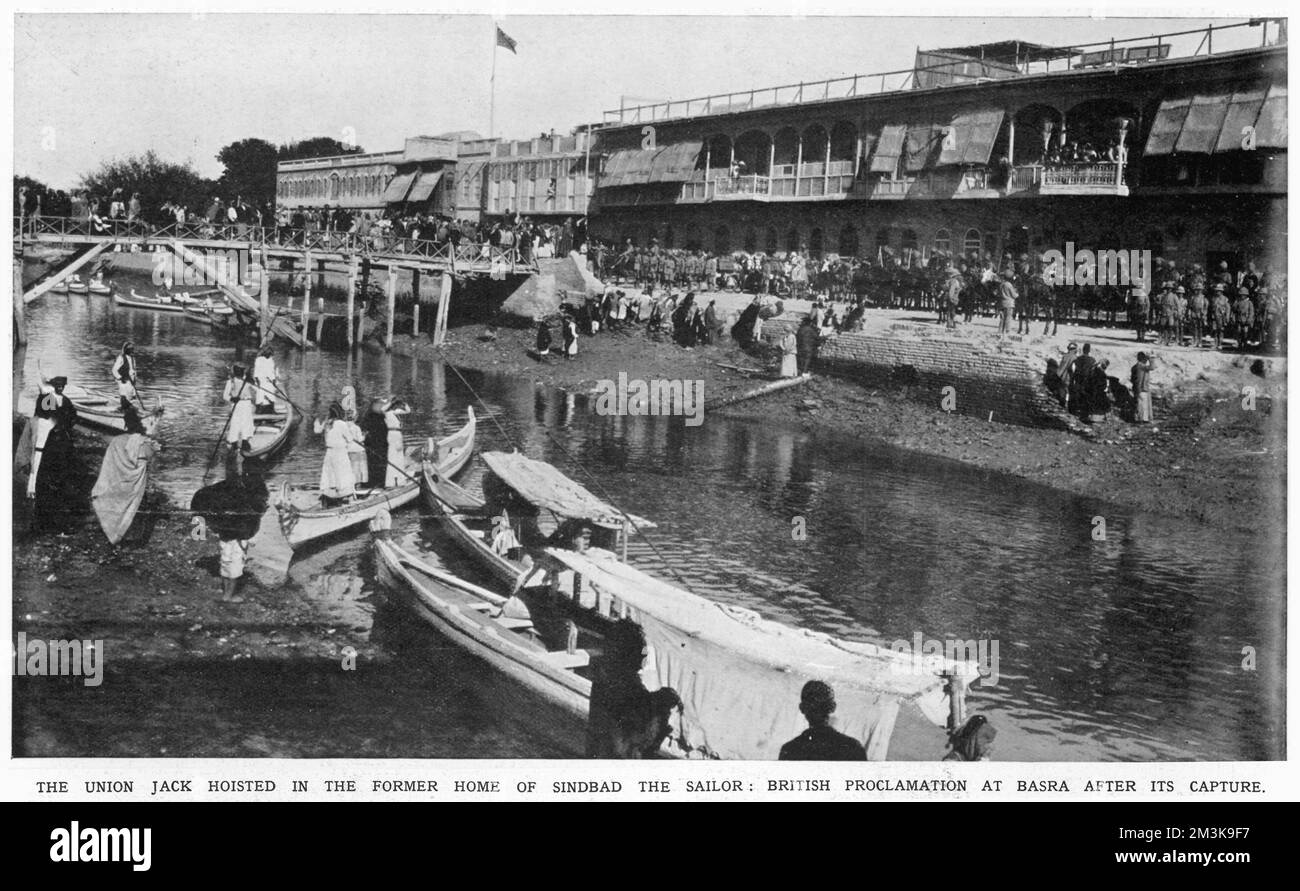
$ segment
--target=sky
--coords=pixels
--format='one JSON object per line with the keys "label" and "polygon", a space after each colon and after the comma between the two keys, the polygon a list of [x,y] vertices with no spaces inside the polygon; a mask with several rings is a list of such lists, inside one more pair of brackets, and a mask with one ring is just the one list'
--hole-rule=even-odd
{"label": "sky", "polygon": [[[329,135],[371,151],[400,149],[406,136],[461,130],[488,132],[493,54],[496,58],[495,136],[528,138],[551,129],[564,133],[626,102],[660,101],[855,74],[910,69],[916,50],[1008,39],[1059,45],[1172,32],[1245,20],[1245,15],[1231,18],[905,18],[825,16],[675,16],[503,15],[496,23],[518,43],[517,54],[494,48],[494,21],[489,15],[339,14],[18,14],[14,16],[14,171],[66,189],[103,161],[152,150],[165,160],[191,163],[204,176],[220,175],[216,152],[230,142],[256,136],[275,143]],[[1241,29],[1237,42],[1258,45],[1259,29]]]}

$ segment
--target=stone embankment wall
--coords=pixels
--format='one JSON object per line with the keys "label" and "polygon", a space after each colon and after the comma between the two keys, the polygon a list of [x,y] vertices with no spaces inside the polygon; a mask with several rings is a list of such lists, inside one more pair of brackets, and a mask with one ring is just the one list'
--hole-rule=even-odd
{"label": "stone embankment wall", "polygon": [[1075,425],[1042,385],[1043,369],[1032,363],[1029,357],[999,343],[978,343],[958,338],[919,333],[909,329],[876,334],[844,333],[833,335],[822,343],[818,357],[819,370],[850,377],[872,386],[904,385],[938,410],[944,410],[944,387],[952,387],[950,410],[995,421],[1072,429]]}

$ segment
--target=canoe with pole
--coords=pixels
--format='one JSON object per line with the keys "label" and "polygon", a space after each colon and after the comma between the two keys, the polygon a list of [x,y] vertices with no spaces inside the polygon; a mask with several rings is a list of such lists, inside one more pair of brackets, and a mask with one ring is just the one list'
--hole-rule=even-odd
{"label": "canoe with pole", "polygon": [[165,301],[136,294],[133,290],[129,296],[115,290],[111,296],[115,305],[122,308],[141,309],[160,312],[177,313],[185,313],[185,305],[171,300]]}
{"label": "canoe with pole", "polygon": [[369,521],[382,510],[391,511],[410,503],[418,498],[420,489],[419,476],[421,463],[427,453],[433,455],[440,473],[447,477],[453,475],[463,468],[472,455],[476,433],[476,418],[471,407],[466,426],[433,444],[432,453],[426,444],[407,449],[405,468],[400,468],[404,482],[392,487],[360,489],[355,500],[327,507],[321,507],[319,487],[291,487],[287,483],[283,485],[275,504],[286,540],[295,550],[313,541]]}
{"label": "canoe with pole", "polygon": [[293,404],[285,400],[283,413],[263,413],[254,415],[254,434],[250,441],[250,449],[243,457],[264,460],[271,457],[283,448],[289,438],[297,417]]}

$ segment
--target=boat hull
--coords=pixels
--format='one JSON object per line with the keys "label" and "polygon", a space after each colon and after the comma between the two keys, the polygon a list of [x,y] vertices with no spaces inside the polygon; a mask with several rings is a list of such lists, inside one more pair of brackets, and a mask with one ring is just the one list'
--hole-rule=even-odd
{"label": "boat hull", "polygon": [[146,301],[136,300],[115,291],[112,295],[113,303],[119,307],[173,313],[184,313],[186,308],[182,305],[174,303],[168,304],[152,301]]}
{"label": "boat hull", "polygon": [[[368,522],[382,510],[392,511],[407,505],[419,498],[420,448],[409,455],[406,471],[412,479],[402,485],[382,490],[362,499],[328,509],[302,510],[295,508],[289,491],[283,492],[277,504],[282,529],[290,546],[297,549],[313,541]],[[471,408],[467,425],[434,445],[439,457],[439,470],[446,475],[455,474],[464,467],[472,454],[476,430],[476,419]],[[299,493],[309,496],[315,489],[299,489]]]}

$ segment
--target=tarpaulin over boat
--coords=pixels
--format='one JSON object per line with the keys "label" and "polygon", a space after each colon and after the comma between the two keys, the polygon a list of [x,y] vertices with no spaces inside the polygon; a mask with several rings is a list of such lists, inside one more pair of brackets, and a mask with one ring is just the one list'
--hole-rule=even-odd
{"label": "tarpaulin over boat", "polygon": [[403,201],[417,173],[411,173],[397,174],[389,183],[381,198],[384,203],[395,203]]}
{"label": "tarpaulin over boat", "polygon": [[[948,715],[943,679],[913,663],[912,657],[867,643],[850,642],[772,622],[747,609],[715,603],[646,574],[602,551],[577,552],[550,548],[545,553],[581,576],[603,596],[615,598],[614,612],[623,611],[643,628],[652,651],[653,669],[661,686],[672,686],[683,699],[682,731],[688,745],[716,757],[731,759],[776,760],[780,747],[807,727],[798,706],[803,685],[811,679],[829,683],[837,695],[836,727],[864,744],[869,760],[884,760],[901,702],[912,702],[934,723],[942,726]],[[959,668],[967,684],[978,674],[975,664],[943,661],[944,666]]]}
{"label": "tarpaulin over boat", "polygon": [[1286,148],[1288,144],[1287,123],[1287,86],[1280,84],[1274,84],[1270,86],[1256,124],[1256,146],[1262,148]]}
{"label": "tarpaulin over boat", "polygon": [[1224,121],[1215,148],[1215,152],[1241,150],[1245,128],[1254,128],[1267,92],[1267,87],[1262,84],[1251,88],[1234,92],[1231,97]]}
{"label": "tarpaulin over boat", "polygon": [[880,173],[893,174],[897,167],[898,161],[902,153],[907,128],[901,125],[886,125],[882,131],[871,160],[870,173]]}
{"label": "tarpaulin over boat", "polygon": [[156,443],[141,433],[130,433],[112,437],[105,452],[99,476],[91,494],[94,510],[109,541],[113,544],[119,543],[130,528],[146,490],[148,463],[156,451]]}
{"label": "tarpaulin over boat", "polygon": [[442,177],[442,171],[438,171],[424,171],[420,173],[418,179],[413,186],[406,200],[410,202],[419,202],[426,201],[433,192]]}
{"label": "tarpaulin over boat", "polygon": [[959,113],[950,124],[950,135],[945,138],[937,165],[969,164],[980,165],[987,164],[1005,114],[1000,108]]}
{"label": "tarpaulin over boat", "polygon": [[[610,528],[621,529],[624,524],[625,513],[607,504],[549,464],[531,459],[520,453],[484,452],[481,456],[488,468],[503,482],[529,503],[568,519],[584,520]],[[636,528],[654,528],[654,523],[626,513]]]}
{"label": "tarpaulin over boat", "polygon": [[1181,131],[1175,145],[1174,151],[1207,154],[1213,151],[1224,123],[1232,97],[1231,94],[1214,94],[1212,95],[1198,95],[1193,98]]}
{"label": "tarpaulin over boat", "polygon": [[1189,113],[1192,101],[1192,96],[1176,99],[1163,99],[1149,133],[1144,154],[1150,156],[1171,154],[1174,150],[1185,121]]}

